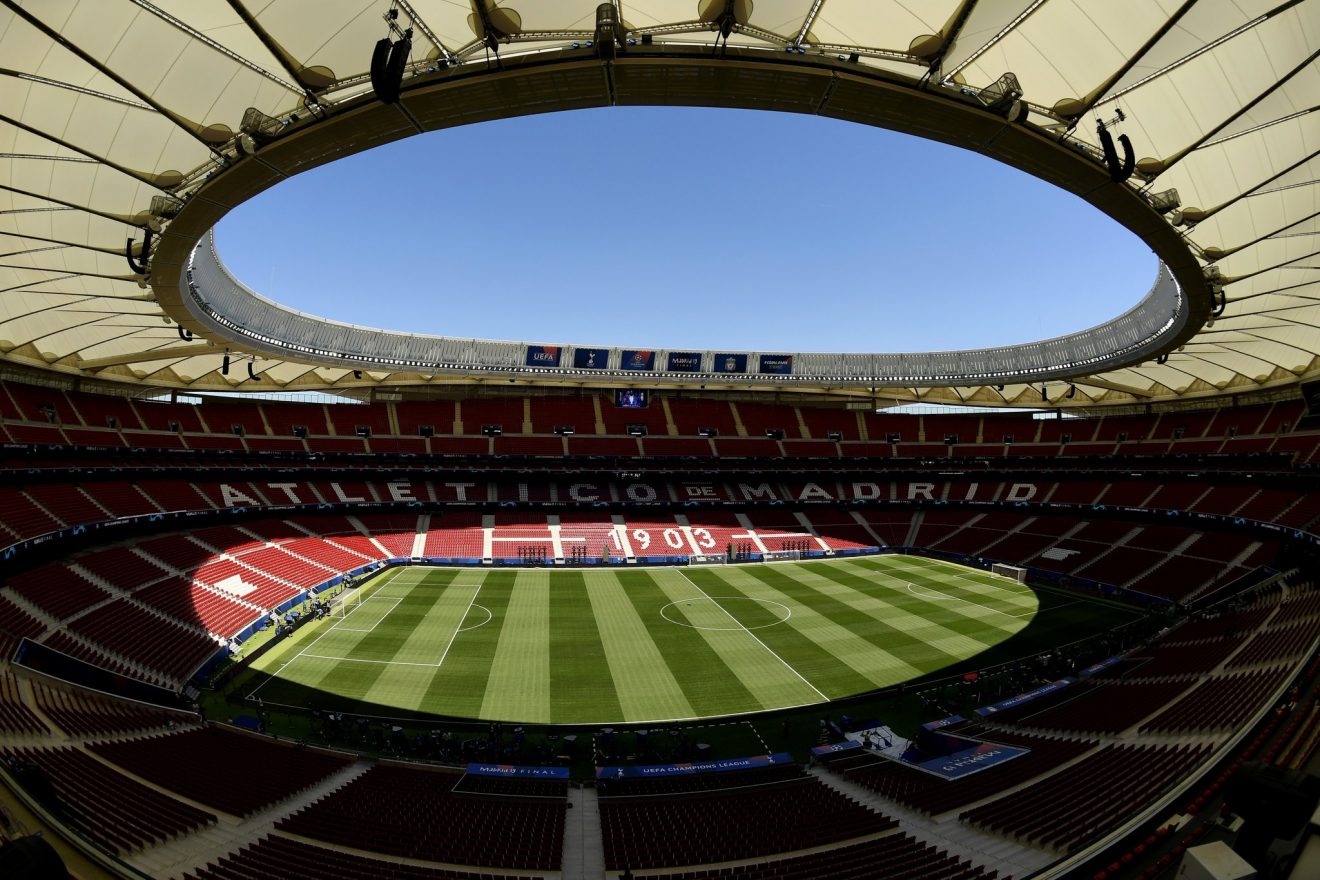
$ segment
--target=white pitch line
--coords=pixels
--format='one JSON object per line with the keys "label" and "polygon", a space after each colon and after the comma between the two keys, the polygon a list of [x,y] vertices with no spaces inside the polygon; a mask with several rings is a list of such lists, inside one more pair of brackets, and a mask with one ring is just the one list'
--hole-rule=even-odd
{"label": "white pitch line", "polygon": [[347,620],[348,615],[357,610],[361,607],[361,602],[347,613],[334,627],[342,631],[364,633],[368,633],[373,632],[380,622],[381,622],[393,612],[403,600],[397,597],[381,596],[378,594],[367,598],[365,601],[370,601],[381,598],[390,599],[395,602],[390,609],[380,616],[376,622],[366,629],[354,628],[339,625]]}
{"label": "white pitch line", "polygon": [[[278,677],[286,667],[302,656],[324,637],[334,631],[340,622],[347,619],[348,615],[361,606],[360,602],[354,609],[349,610],[345,616],[320,633],[300,651],[286,661],[248,695],[249,698],[253,697],[268,683]],[[378,588],[394,581],[398,575],[394,575],[387,580],[383,579]],[[392,571],[399,571],[398,568]]]}
{"label": "white pitch line", "polygon": [[714,599],[681,570],[677,570],[678,574],[723,612],[736,624],[805,684],[814,691],[825,701],[830,701],[828,697],[772,649],[767,646],[764,642]]}
{"label": "white pitch line", "polygon": [[923,588],[934,591],[935,595],[929,595],[918,591],[913,583],[909,582],[905,585],[909,593],[919,597],[929,599],[946,599],[963,602],[996,613],[1016,619],[1036,614],[1036,611],[1029,611],[1023,614],[1011,614],[977,602],[957,596],[947,594],[929,587]]}
{"label": "white pitch line", "polygon": [[483,580],[476,585],[477,588],[472,595],[463,615],[461,616],[451,637],[444,651],[441,655],[439,660],[435,665],[437,668],[442,665],[458,635],[462,630],[463,625],[475,602],[476,598],[484,584],[484,577]]}
{"label": "white pitch line", "polygon": [[369,663],[387,665],[400,665],[437,668],[441,663],[424,663],[408,661],[383,660],[323,655],[303,652],[300,656],[311,658],[332,660],[342,662]]}

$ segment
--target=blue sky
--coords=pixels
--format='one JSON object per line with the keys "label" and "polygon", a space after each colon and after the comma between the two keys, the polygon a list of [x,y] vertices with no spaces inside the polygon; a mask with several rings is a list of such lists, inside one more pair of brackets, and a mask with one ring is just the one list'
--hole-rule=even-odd
{"label": "blue sky", "polygon": [[1051,186],[979,155],[909,136],[822,118],[748,111],[617,107],[491,122],[411,138],[292,177],[229,214],[217,232],[221,254],[238,277],[264,295],[313,314],[372,326],[458,336],[636,347],[816,351],[912,351],[1016,343],[1078,330],[1118,315],[1140,299],[1155,277],[1155,257],[1143,243],[1086,203]]}

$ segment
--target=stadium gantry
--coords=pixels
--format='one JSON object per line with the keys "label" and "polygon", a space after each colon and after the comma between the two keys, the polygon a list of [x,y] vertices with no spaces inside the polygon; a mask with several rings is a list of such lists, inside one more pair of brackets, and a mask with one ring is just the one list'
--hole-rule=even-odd
{"label": "stadium gantry", "polygon": [[[892,128],[975,150],[1039,176],[1089,201],[1147,242],[1163,262],[1147,296],[1126,314],[1084,333],[1013,348],[915,357],[752,352],[728,371],[711,356],[658,359],[647,380],[673,388],[715,383],[988,404],[1041,404],[1038,381],[1053,379],[1051,404],[1077,407],[1203,397],[1293,385],[1317,370],[1315,165],[1316,13],[1310,2],[1259,3],[1107,4],[1100,12],[1055,2],[938,2],[914,11],[902,3],[785,2],[456,4],[293,3],[175,5],[127,2],[66,4],[4,3],[4,237],[13,240],[0,271],[0,336],[6,361],[87,378],[195,389],[243,387],[245,372],[221,373],[224,352],[258,354],[264,387],[362,389],[497,375],[545,383],[604,384],[621,353],[591,370],[573,364],[571,341],[531,340],[556,355],[529,359],[528,347],[389,334],[309,318],[249,295],[199,242],[225,212],[280,180],[343,155],[422,132],[507,116],[608,105],[687,104],[800,112]],[[387,32],[393,38],[373,75],[371,50]],[[390,31],[380,15],[392,7],[399,13]],[[1133,301],[1138,291],[1116,291],[1117,301]]]}
{"label": "stadium gantry", "polygon": [[[1294,775],[1315,766],[1320,730],[1319,480],[1320,276],[1320,0],[615,0],[0,0],[0,699],[0,873],[49,857],[40,828],[74,877],[301,878],[658,877],[1159,878],[1195,844],[1225,843],[1278,877],[1307,852],[1313,793]],[[1088,330],[1020,345],[927,354],[589,348],[569,339],[473,340],[348,325],[294,310],[248,288],[226,268],[211,231],[228,212],[297,173],[403,138],[485,120],[631,104],[787,111],[895,130],[981,153],[1071,192],[1132,232],[1160,258],[1148,291],[1114,291],[1121,315]],[[939,413],[882,411],[909,402],[983,407]],[[330,392],[347,405],[271,398],[271,392]],[[1247,822],[1241,835],[1213,817],[1225,803]]]}

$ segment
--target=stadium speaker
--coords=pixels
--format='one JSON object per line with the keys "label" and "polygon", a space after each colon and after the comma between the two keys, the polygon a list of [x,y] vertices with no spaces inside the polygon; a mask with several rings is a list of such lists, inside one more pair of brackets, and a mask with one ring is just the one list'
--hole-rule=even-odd
{"label": "stadium speaker", "polygon": [[239,424],[231,424],[231,432],[233,435],[241,437],[244,436],[245,430],[243,425]]}
{"label": "stadium speaker", "polygon": [[1117,435],[1117,442],[1126,442],[1129,438],[1128,432],[1119,432]]}
{"label": "stadium speaker", "polygon": [[623,38],[626,35],[618,19],[618,11],[613,2],[606,2],[598,5],[596,12],[596,18],[594,40],[594,47],[599,57],[603,60],[611,60],[616,56],[618,45],[625,42]]}
{"label": "stadium speaker", "polygon": [[434,426],[430,425],[418,425],[418,436],[428,438],[434,436]]}
{"label": "stadium speaker", "polygon": [[699,427],[697,431],[698,436],[709,438],[716,438],[719,434],[718,429],[711,427]]}
{"label": "stadium speaker", "polygon": [[353,370],[353,376],[355,380],[361,380],[363,376],[362,370]]}
{"label": "stadium speaker", "polygon": [[57,851],[40,835],[30,835],[11,840],[0,847],[0,875],[11,880],[50,880],[50,878],[64,878],[68,876],[68,871]]}
{"label": "stadium speaker", "polygon": [[1114,139],[1105,126],[1103,122],[1097,121],[1097,129],[1106,165],[1112,181],[1119,183],[1123,182],[1130,178],[1135,168],[1135,154],[1129,138],[1124,134],[1119,136],[1118,143],[1124,149],[1124,157],[1120,160],[1115,145]]}
{"label": "stadium speaker", "polygon": [[387,37],[378,41],[374,47],[370,68],[370,77],[373,88],[380,100],[385,103],[394,103],[398,101],[403,74],[411,49],[411,28],[400,41],[394,43]]}
{"label": "stadium speaker", "polygon": [[149,275],[149,257],[153,234],[151,227],[147,226],[144,231],[144,238],[142,246],[139,252],[140,261],[133,256],[133,238],[128,238],[126,244],[126,255],[129,266],[135,275]]}
{"label": "stadium speaker", "polygon": [[302,439],[306,439],[308,435],[308,430],[306,426],[298,425],[292,426],[292,433],[295,438]]}

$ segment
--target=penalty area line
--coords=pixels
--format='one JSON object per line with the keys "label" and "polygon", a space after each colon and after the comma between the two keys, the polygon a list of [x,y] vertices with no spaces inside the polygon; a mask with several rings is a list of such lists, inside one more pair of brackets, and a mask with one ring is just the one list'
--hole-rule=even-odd
{"label": "penalty area line", "polygon": [[915,588],[914,584],[909,581],[906,585],[907,591],[918,597],[933,600],[941,600],[939,599],[958,601],[973,605],[982,609],[1016,619],[1035,615],[1038,611],[1028,611],[1022,614],[1011,614],[978,602],[942,592],[929,587],[923,589],[932,590],[933,595],[922,592]]}

